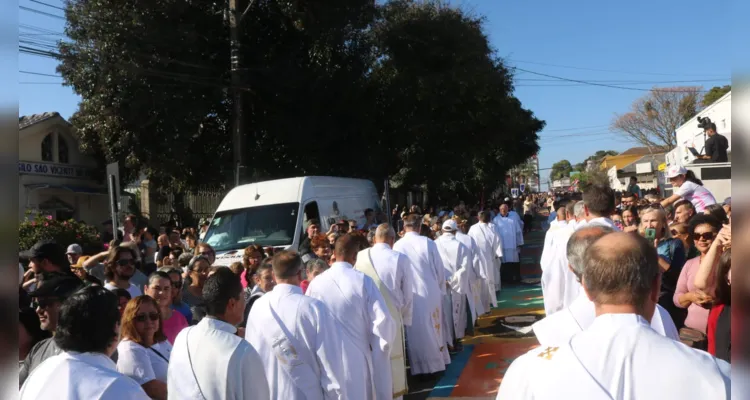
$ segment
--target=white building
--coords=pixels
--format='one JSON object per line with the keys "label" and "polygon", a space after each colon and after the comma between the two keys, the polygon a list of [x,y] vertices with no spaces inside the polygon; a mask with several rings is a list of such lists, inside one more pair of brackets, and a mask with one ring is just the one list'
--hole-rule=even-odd
{"label": "white building", "polygon": [[677,147],[668,153],[666,157],[666,162],[668,166],[675,165],[686,165],[691,163],[695,158],[688,149],[692,147],[700,154],[705,154],[704,144],[707,138],[704,134],[703,129],[698,127],[698,117],[708,117],[712,122],[716,124],[717,133],[726,137],[729,143],[728,154],[731,162],[731,151],[732,147],[731,130],[731,91],[697,114],[677,129],[676,134]]}
{"label": "white building", "polygon": [[44,214],[60,220],[73,218],[96,226],[109,217],[108,200],[106,186],[92,177],[92,172],[98,165],[92,158],[81,153],[76,139],[71,133],[71,125],[56,112],[19,117],[19,219],[23,221],[27,210]]}

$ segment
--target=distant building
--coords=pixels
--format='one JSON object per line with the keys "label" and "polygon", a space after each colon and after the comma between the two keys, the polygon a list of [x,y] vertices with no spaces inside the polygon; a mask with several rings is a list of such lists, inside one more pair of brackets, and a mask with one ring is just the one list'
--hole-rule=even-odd
{"label": "distant building", "polygon": [[659,167],[665,160],[665,149],[661,148],[654,148],[650,150],[646,147],[634,147],[616,156],[608,156],[603,159],[600,165],[601,170],[606,170],[609,178],[610,186],[615,190],[624,190],[629,183],[630,177],[634,176],[637,178],[638,184],[643,190],[655,189],[659,187],[658,175]]}
{"label": "distant building", "polygon": [[703,129],[698,127],[698,117],[708,117],[712,122],[716,124],[716,132],[726,137],[729,143],[728,154],[730,163],[731,161],[732,138],[731,111],[731,91],[697,114],[692,118],[678,128],[675,133],[677,144],[676,148],[670,150],[666,157],[666,161],[667,165],[680,165],[684,166],[693,162],[696,158],[689,149],[693,148],[698,154],[705,155],[705,141],[707,138],[704,134]]}
{"label": "distant building", "polygon": [[19,219],[24,220],[26,211],[39,212],[59,220],[73,219],[82,220],[92,225],[97,225],[109,217],[107,191],[103,183],[92,178],[92,172],[98,165],[92,158],[80,153],[78,142],[71,132],[71,125],[56,112],[19,117]]}

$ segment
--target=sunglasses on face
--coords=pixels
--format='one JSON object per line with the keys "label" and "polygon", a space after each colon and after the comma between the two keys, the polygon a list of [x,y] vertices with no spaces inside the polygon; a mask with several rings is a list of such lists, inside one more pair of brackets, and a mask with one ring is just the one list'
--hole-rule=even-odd
{"label": "sunglasses on face", "polygon": [[116,262],[119,266],[123,266],[134,265],[134,260],[132,259],[120,259]]}
{"label": "sunglasses on face", "polygon": [[135,316],[135,321],[140,322],[146,322],[148,318],[152,321],[156,321],[160,318],[158,313],[149,313],[147,314],[143,313],[145,314],[140,314]]}
{"label": "sunglasses on face", "polygon": [[706,241],[709,241],[714,239],[716,234],[712,232],[706,232],[704,233],[694,233],[692,238],[696,241],[700,241],[698,240],[702,239]]}
{"label": "sunglasses on face", "polygon": [[32,308],[34,309],[38,308],[43,309],[45,309],[49,307],[58,303],[58,300],[53,298],[39,298],[32,302]]}

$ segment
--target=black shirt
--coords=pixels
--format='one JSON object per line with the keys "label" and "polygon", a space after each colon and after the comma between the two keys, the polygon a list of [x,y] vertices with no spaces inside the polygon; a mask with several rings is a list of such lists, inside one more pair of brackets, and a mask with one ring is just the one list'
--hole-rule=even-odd
{"label": "black shirt", "polygon": [[716,162],[728,162],[727,150],[729,146],[728,141],[724,136],[717,133],[706,140],[705,145],[705,151],[706,155],[710,157],[711,161]]}

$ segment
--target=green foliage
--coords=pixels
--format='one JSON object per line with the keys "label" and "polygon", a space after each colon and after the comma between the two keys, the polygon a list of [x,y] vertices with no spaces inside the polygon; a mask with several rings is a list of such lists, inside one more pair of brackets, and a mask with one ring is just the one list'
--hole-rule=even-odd
{"label": "green foliage", "polygon": [[101,240],[97,231],[94,227],[73,220],[59,221],[52,219],[52,217],[40,214],[34,215],[27,215],[27,219],[22,222],[19,226],[19,250],[29,250],[34,244],[40,240],[53,240],[61,246],[66,247],[71,244],[76,243],[80,245],[85,249],[99,248],[101,245]]}
{"label": "green foliage", "polygon": [[[481,19],[437,2],[346,0],[256,0],[242,23],[242,58],[246,68],[241,88],[247,98],[245,152],[250,175],[259,180],[305,175],[331,175],[370,178],[378,183],[389,176],[407,186],[425,185],[431,193],[477,194],[484,187],[495,187],[509,168],[523,162],[539,150],[536,133],[545,126],[513,96],[512,74],[491,48]],[[120,161],[122,181],[138,177],[142,171],[156,186],[177,192],[203,184],[227,184],[232,173],[231,132],[232,104],[229,63],[229,29],[223,16],[224,2],[194,2],[115,0],[72,0],[68,3],[66,32],[73,42],[60,44],[62,77],[83,99],[71,121],[86,152],[99,157],[100,162]]]}
{"label": "green foliage", "polygon": [[731,85],[726,85],[721,87],[717,86],[711,88],[703,97],[701,101],[701,105],[705,108],[709,106],[715,102],[727,93],[731,91]]}
{"label": "green foliage", "polygon": [[[604,157],[609,156],[615,156],[619,154],[619,152],[612,150],[603,151],[605,150],[599,150],[594,154],[586,158],[583,162],[575,164],[574,169],[576,171],[582,172],[586,172],[586,168],[588,161],[593,161],[596,163],[599,163]],[[597,165],[598,170],[598,164]]]}
{"label": "green foliage", "polygon": [[553,164],[551,169],[550,178],[553,180],[557,180],[568,177],[573,170],[571,163],[567,160],[562,160]]}

